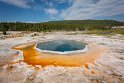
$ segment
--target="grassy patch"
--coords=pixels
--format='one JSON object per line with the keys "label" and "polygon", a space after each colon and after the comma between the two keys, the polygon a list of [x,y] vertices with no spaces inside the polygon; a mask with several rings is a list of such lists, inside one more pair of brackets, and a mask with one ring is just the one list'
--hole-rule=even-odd
{"label": "grassy patch", "polygon": [[122,34],[124,35],[124,29],[119,29],[115,30],[97,30],[85,31],[84,34],[91,34],[104,35],[109,35]]}

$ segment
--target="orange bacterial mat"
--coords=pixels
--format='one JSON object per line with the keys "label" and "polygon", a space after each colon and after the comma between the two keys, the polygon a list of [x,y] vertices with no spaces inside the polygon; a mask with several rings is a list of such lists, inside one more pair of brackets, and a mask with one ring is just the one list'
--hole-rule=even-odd
{"label": "orange bacterial mat", "polygon": [[89,51],[85,53],[81,53],[69,54],[65,55],[67,54],[61,54],[45,53],[44,52],[42,53],[40,52],[35,49],[35,44],[30,43],[28,44],[23,44],[13,47],[13,49],[19,50],[23,51],[23,54],[24,60],[22,60],[28,64],[33,65],[42,65],[43,67],[46,66],[50,65],[59,66],[69,66],[69,67],[73,66],[77,67],[82,66],[88,63],[92,63],[103,53],[105,49],[103,48],[101,48],[95,45],[91,45],[90,47],[91,47]]}

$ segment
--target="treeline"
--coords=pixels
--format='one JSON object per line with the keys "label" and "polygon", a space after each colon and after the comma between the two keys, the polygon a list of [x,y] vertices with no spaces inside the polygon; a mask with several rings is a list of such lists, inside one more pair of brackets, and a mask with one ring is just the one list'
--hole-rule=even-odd
{"label": "treeline", "polygon": [[2,30],[7,31],[5,30],[10,31],[40,31],[38,32],[43,31],[50,31],[57,30],[70,31],[74,31],[78,30],[76,31],[80,30],[78,31],[87,30],[99,29],[102,30],[108,30],[112,28],[114,26],[124,26],[124,22],[122,22],[111,20],[65,20],[61,21],[52,21],[40,23],[29,23],[13,22],[1,22],[0,25],[0,31],[4,31]]}

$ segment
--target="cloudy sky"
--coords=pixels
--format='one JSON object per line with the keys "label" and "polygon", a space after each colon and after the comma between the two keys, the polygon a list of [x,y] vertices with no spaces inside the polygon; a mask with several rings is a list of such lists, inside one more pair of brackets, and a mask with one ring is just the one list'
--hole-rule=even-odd
{"label": "cloudy sky", "polygon": [[55,20],[75,20],[92,19],[111,19],[115,20],[124,21],[124,0],[0,0],[0,21],[12,21],[29,22],[39,22]]}

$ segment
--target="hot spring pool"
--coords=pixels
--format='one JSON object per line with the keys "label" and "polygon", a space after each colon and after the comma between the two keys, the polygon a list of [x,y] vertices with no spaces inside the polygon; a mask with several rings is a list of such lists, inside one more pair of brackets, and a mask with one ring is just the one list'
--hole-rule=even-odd
{"label": "hot spring pool", "polygon": [[41,51],[48,52],[59,53],[63,54],[70,53],[78,52],[82,52],[86,51],[87,47],[86,49],[86,44],[78,41],[70,40],[54,40],[52,41],[42,42],[37,44],[36,48]]}
{"label": "hot spring pool", "polygon": [[[18,55],[21,56],[23,61],[30,65],[41,65],[43,67],[50,65],[59,66],[67,66],[71,67],[72,66],[81,67],[86,64],[89,63],[91,63],[95,61],[105,50],[104,48],[100,48],[95,45],[92,45],[92,50],[90,45],[88,45],[88,47],[91,49],[87,49],[87,46],[85,43],[80,42],[72,40],[52,40],[54,41],[49,41],[38,43],[39,44],[33,43],[21,44],[14,47],[12,48],[14,49],[22,51],[22,53]],[[87,53],[82,53],[82,52],[86,52]],[[45,52],[47,53],[44,53]]]}

